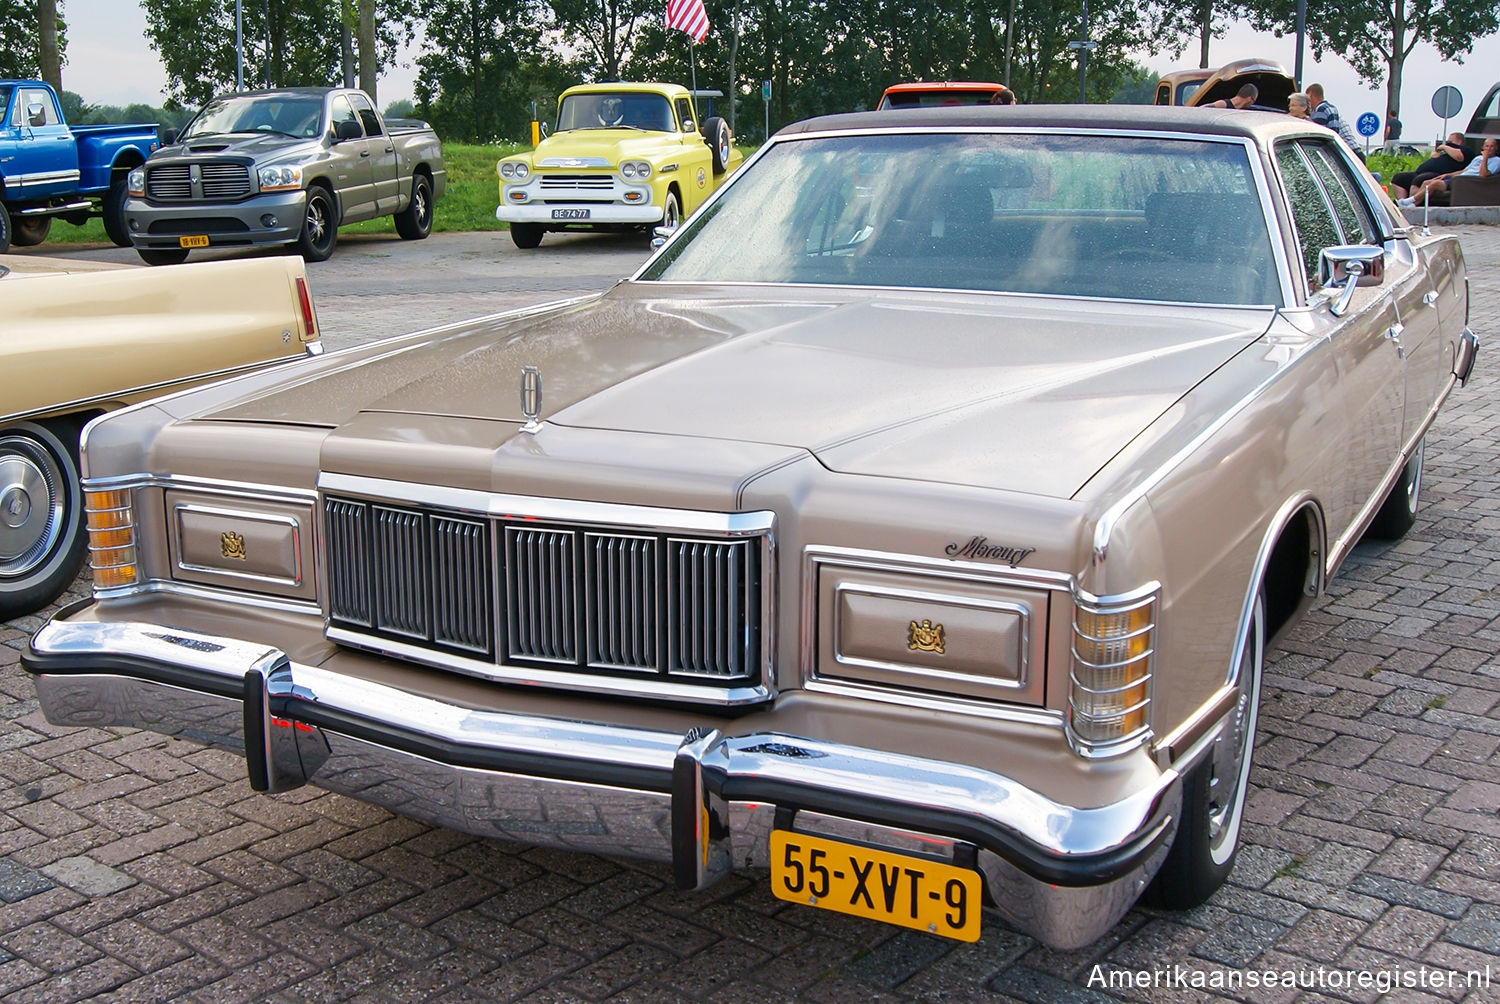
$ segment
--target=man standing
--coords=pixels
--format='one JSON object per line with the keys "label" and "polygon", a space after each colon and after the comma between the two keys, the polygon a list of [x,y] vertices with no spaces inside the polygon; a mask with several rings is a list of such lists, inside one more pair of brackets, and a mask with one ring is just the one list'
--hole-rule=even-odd
{"label": "man standing", "polygon": [[1336,107],[1326,100],[1324,89],[1321,84],[1314,83],[1307,86],[1306,92],[1312,106],[1311,117],[1314,121],[1338,133],[1353,152],[1362,160],[1364,159],[1359,149],[1359,141],[1352,128],[1341,117]]}

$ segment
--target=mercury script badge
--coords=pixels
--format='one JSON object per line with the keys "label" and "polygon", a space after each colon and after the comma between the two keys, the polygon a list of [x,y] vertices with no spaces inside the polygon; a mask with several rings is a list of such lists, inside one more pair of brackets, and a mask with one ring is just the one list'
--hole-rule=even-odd
{"label": "mercury script badge", "polygon": [[540,373],[537,367],[528,365],[523,368],[521,376],[520,399],[521,411],[526,421],[521,428],[521,432],[534,433],[541,428],[540,418],[542,403],[542,386]]}

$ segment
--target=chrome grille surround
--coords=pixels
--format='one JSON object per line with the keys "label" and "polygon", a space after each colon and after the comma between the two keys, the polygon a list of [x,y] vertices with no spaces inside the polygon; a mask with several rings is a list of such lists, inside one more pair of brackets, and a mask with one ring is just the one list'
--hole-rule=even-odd
{"label": "chrome grille surround", "polygon": [[181,201],[239,199],[251,194],[250,168],[247,164],[235,161],[203,161],[205,162],[165,164],[147,168],[147,197],[160,201]]}
{"label": "chrome grille surround", "polygon": [[710,513],[501,495],[326,473],[320,477],[323,555],[327,586],[327,636],[335,641],[482,678],[620,695],[726,705],[754,704],[772,697],[770,662],[773,645],[774,520],[771,513]]}

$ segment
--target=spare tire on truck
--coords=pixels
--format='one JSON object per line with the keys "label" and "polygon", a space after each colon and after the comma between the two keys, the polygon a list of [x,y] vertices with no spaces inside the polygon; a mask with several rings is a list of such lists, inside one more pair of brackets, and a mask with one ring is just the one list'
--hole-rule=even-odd
{"label": "spare tire on truck", "polygon": [[727,169],[731,154],[731,134],[727,123],[722,117],[712,116],[705,120],[702,127],[702,133],[711,150],[713,170],[715,174],[723,174]]}

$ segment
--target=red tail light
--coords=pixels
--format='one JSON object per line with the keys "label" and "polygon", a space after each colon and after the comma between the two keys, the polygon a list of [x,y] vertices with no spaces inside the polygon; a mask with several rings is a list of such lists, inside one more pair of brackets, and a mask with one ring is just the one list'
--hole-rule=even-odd
{"label": "red tail light", "polygon": [[302,315],[307,333],[306,340],[311,340],[318,337],[318,332],[315,312],[312,303],[308,287],[305,278],[296,278],[296,284]]}

